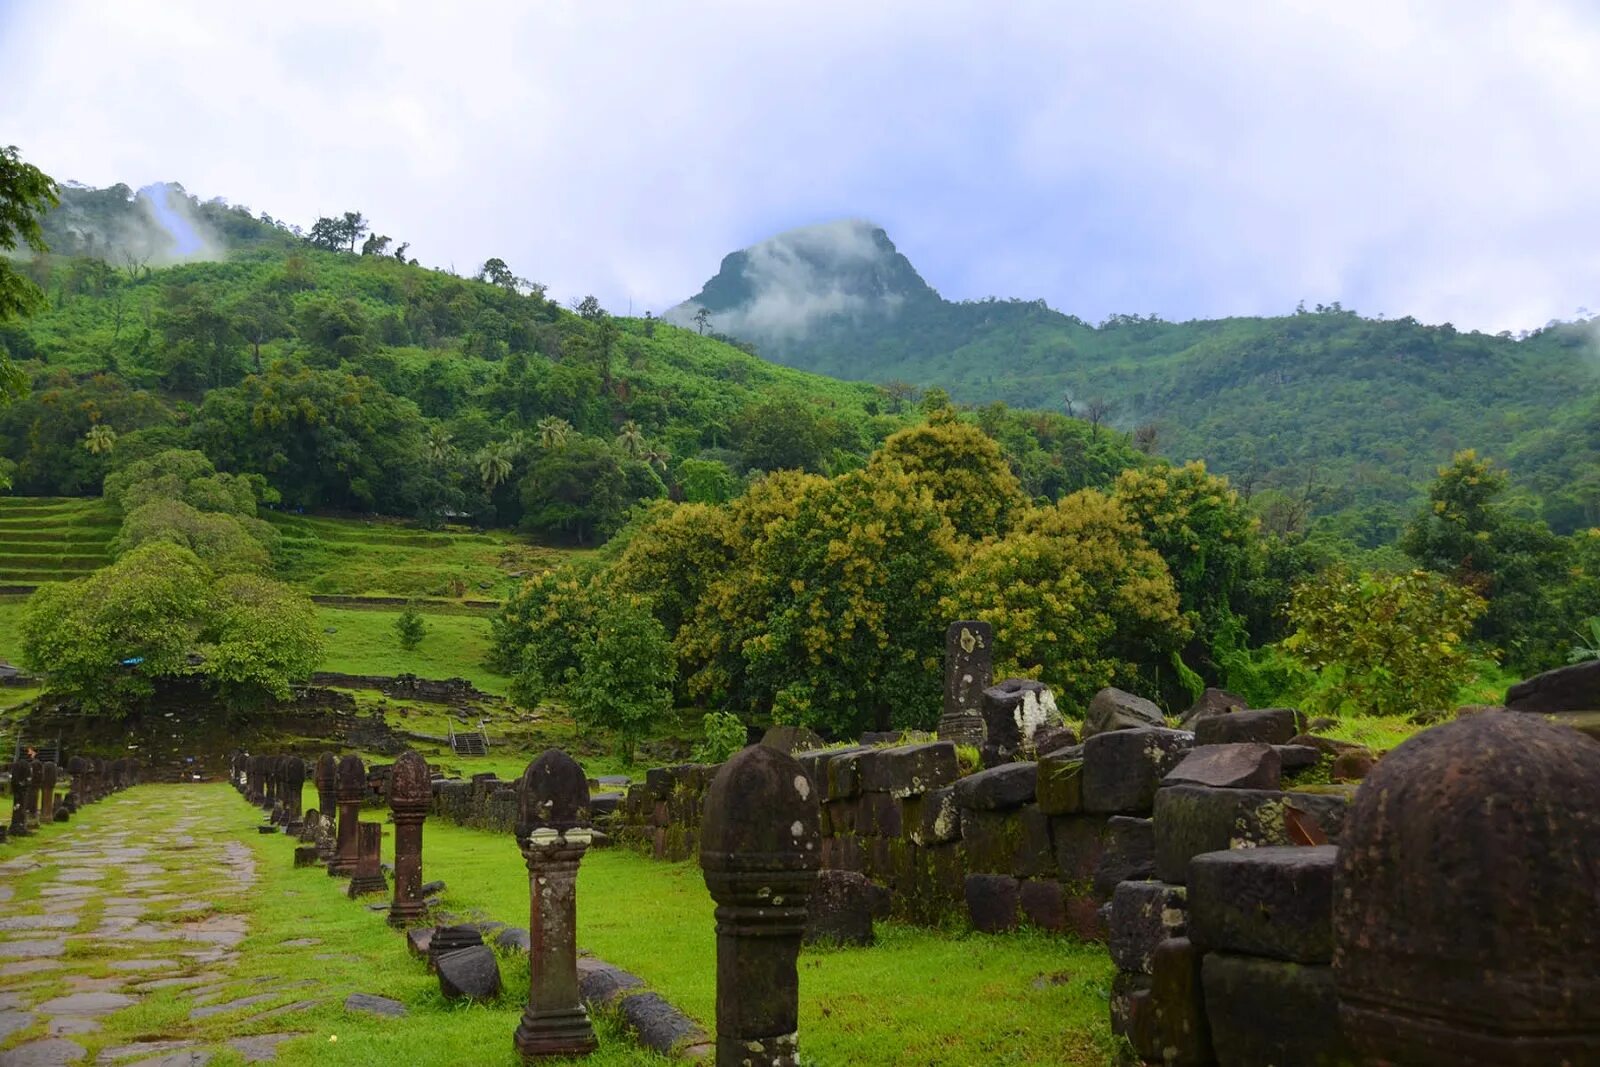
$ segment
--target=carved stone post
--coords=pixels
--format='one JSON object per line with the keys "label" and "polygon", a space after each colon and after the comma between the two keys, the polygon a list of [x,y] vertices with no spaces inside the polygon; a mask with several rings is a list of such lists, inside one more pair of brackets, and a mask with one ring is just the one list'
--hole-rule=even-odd
{"label": "carved stone post", "polygon": [[55,812],[55,790],[57,778],[57,765],[52,761],[45,761],[41,768],[40,790],[39,794],[41,804],[39,817],[41,822],[50,822],[54,820]]}
{"label": "carved stone post", "polygon": [[281,758],[279,771],[280,789],[280,802],[283,814],[282,821],[286,831],[291,834],[298,834],[302,824],[302,798],[304,778],[304,762],[299,756],[286,756]]}
{"label": "carved stone post", "polygon": [[12,837],[26,836],[31,833],[27,819],[27,797],[32,789],[31,767],[28,760],[17,760],[11,765],[12,811],[9,832]]}
{"label": "carved stone post", "polygon": [[84,800],[83,783],[83,776],[85,772],[85,762],[82,757],[74,756],[67,761],[67,771],[70,778],[70,782],[64,803],[69,811],[75,813]]}
{"label": "carved stone post", "polygon": [[43,764],[36,758],[30,758],[29,762],[30,780],[30,787],[25,797],[26,817],[30,828],[37,828],[39,823],[40,795],[43,785]]}
{"label": "carved stone post", "polygon": [[350,753],[339,760],[336,776],[336,787],[338,814],[337,833],[334,854],[328,865],[329,875],[349,876],[354,874],[359,848],[358,836],[359,808],[365,786],[365,769],[361,758]]}
{"label": "carved stone post", "polygon": [[989,623],[981,621],[956,621],[949,626],[946,639],[944,696],[943,709],[938,726],[938,739],[981,747],[985,739],[981,702],[982,691],[991,683],[993,655],[993,629]]}
{"label": "carved stone post", "polygon": [[593,1028],[580,997],[576,966],[576,881],[579,864],[591,840],[587,778],[581,767],[566,753],[551,748],[528,765],[521,780],[517,835],[529,874],[530,902],[529,1002],[515,1033],[514,1045],[525,1061],[544,1056],[585,1056],[598,1047]]}
{"label": "carved stone post", "polygon": [[360,896],[384,893],[389,889],[381,868],[381,854],[382,824],[375,822],[359,822],[357,829],[357,856],[352,879],[346,892],[352,899]]}
{"label": "carved stone post", "polygon": [[[263,767],[263,794],[260,805],[262,809],[270,814],[276,811],[278,799],[278,776],[280,757],[267,755],[262,757]],[[277,822],[276,817],[270,821]]]}
{"label": "carved stone post", "polygon": [[820,864],[820,807],[814,787],[799,763],[786,753],[761,745],[748,747],[730,759],[714,777],[708,793],[701,839],[701,863],[706,884],[716,904],[717,944],[716,1067],[742,1067],[747,1064],[798,1067],[798,957],[810,898]]}
{"label": "carved stone post", "polygon": [[407,750],[397,759],[391,772],[389,800],[395,829],[394,856],[394,894],[388,917],[389,925],[404,927],[422,918],[426,911],[421,893],[423,825],[431,798],[431,781],[426,761],[414,751]]}
{"label": "carved stone post", "polygon": [[313,778],[318,797],[319,822],[313,829],[315,842],[318,848],[319,855],[324,863],[332,859],[334,853],[332,828],[336,817],[337,806],[336,791],[337,758],[330,753],[322,753],[314,766]]}

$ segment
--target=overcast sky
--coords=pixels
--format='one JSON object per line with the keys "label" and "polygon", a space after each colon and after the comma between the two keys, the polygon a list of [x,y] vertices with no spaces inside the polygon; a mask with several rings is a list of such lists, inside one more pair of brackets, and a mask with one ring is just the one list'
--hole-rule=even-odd
{"label": "overcast sky", "polygon": [[1168,319],[1288,311],[1301,299],[1492,330],[1528,328],[1600,303],[1600,5],[1569,0],[1186,3],[724,2],[418,3],[0,0],[0,139],[59,179],[101,185],[166,180],[307,225],[317,215],[358,208],[426,263],[469,272],[494,255],[566,298],[594,291],[613,311],[661,309],[696,292],[726,252],[790,227],[849,215],[878,221],[933,285],[949,298],[1034,297],[1094,321],[1112,312],[1158,312]]}

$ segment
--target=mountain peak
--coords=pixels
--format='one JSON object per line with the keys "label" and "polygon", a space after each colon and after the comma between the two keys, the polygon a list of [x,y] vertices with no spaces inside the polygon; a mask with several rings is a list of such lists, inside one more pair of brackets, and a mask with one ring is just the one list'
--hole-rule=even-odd
{"label": "mountain peak", "polygon": [[938,297],[880,227],[864,219],[838,219],[788,230],[725,257],[718,272],[696,296],[667,312],[668,320],[687,324],[702,307],[711,313],[715,330],[764,344],[800,337],[820,322],[894,314],[904,302]]}

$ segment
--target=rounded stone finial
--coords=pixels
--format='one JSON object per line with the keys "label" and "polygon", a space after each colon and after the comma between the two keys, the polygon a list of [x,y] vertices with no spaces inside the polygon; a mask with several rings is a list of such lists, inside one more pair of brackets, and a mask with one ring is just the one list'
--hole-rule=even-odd
{"label": "rounded stone finial", "polygon": [[283,756],[280,761],[279,775],[282,782],[287,788],[297,793],[302,788],[305,775],[305,768],[303,760],[297,756]]}
{"label": "rounded stone finial", "polygon": [[415,751],[407,750],[396,759],[391,772],[389,782],[389,799],[391,808],[396,811],[426,808],[431,800],[431,778],[426,760]]}
{"label": "rounded stone finial", "polygon": [[331,753],[325,752],[320,754],[313,767],[313,782],[319,793],[326,792],[331,793],[336,787],[338,760],[336,756]]}
{"label": "rounded stone finial", "polygon": [[568,830],[589,825],[589,793],[587,777],[581,766],[566,753],[558,749],[548,749],[528,765],[519,783],[519,812],[517,833],[520,838],[537,829]]}
{"label": "rounded stone finial", "polygon": [[336,774],[336,788],[341,802],[359,801],[366,787],[366,772],[364,763],[358,755],[348,754],[339,759]]}
{"label": "rounded stone finial", "polygon": [[69,774],[75,777],[83,773],[84,769],[84,761],[82,757],[74,755],[67,762],[67,769]]}
{"label": "rounded stone finial", "polygon": [[803,768],[792,756],[766,746],[751,746],[731,757],[715,775],[709,788],[701,839],[701,860],[704,870],[816,870],[820,865],[820,807],[815,788]]}
{"label": "rounded stone finial", "polygon": [[1520,1065],[1600,1062],[1600,877],[1600,746],[1576,731],[1524,713],[1474,715],[1420,733],[1387,755],[1364,781],[1344,823],[1334,890],[1335,971],[1343,1026],[1357,1049],[1375,1060],[1420,1065]]}

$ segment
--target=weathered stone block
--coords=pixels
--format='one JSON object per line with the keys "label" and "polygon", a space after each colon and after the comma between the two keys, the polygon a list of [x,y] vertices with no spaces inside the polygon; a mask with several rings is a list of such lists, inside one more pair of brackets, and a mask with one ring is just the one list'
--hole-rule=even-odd
{"label": "weathered stone block", "polygon": [[1051,817],[1051,831],[1056,873],[1063,882],[1080,887],[1089,887],[1102,861],[1107,834],[1107,821],[1104,817],[1088,815],[1071,815]]}
{"label": "weathered stone block", "polygon": [[1506,707],[1512,711],[1542,713],[1555,713],[1600,710],[1600,660],[1590,660],[1545,672],[1511,686],[1506,694]]}
{"label": "weathered stone block", "polygon": [[1202,988],[1201,954],[1185,937],[1163,940],[1154,950],[1150,994],[1150,1006],[1154,1016],[1154,1025],[1164,1067],[1210,1067],[1214,1062]]}
{"label": "weathered stone block", "polygon": [[1005,764],[975,773],[959,781],[955,786],[955,798],[958,806],[965,809],[1000,810],[1018,807],[1034,799],[1037,782],[1037,765],[1031,762]]}
{"label": "weathered stone block", "polygon": [[799,762],[821,797],[829,797],[831,763],[842,756],[858,754],[869,750],[863,746],[829,749],[817,749],[795,753],[794,758]]}
{"label": "weathered stone block", "polygon": [[1275,708],[1232,712],[1228,714],[1202,718],[1195,725],[1196,742],[1200,745],[1209,745],[1248,742],[1259,742],[1269,744],[1286,744],[1304,728],[1304,717],[1295,709]]}
{"label": "weathered stone block", "polygon": [[1005,812],[973,810],[963,812],[961,823],[962,843],[966,853],[970,870],[985,873],[1000,873],[1025,877],[1054,872],[1055,862],[1048,819],[1031,804],[1023,808]]}
{"label": "weathered stone block", "polygon": [[855,831],[862,835],[896,837],[902,833],[903,827],[902,801],[888,793],[878,792],[865,792],[858,798]]}
{"label": "weathered stone block", "polygon": [[1083,810],[1093,813],[1143,814],[1150,811],[1162,778],[1177,765],[1193,745],[1193,736],[1187,732],[1156,728],[1143,728],[1111,731],[1097,734],[1085,742],[1082,794]]}
{"label": "weathered stone block", "polygon": [[858,764],[862,791],[882,792],[901,798],[920,795],[954,783],[960,774],[954,744],[946,741],[875,750],[861,757]]}
{"label": "weathered stone block", "polygon": [[1332,892],[1337,850],[1334,846],[1314,847],[1268,847],[1209,853],[1196,856],[1189,865],[1190,937],[1204,951],[1218,950],[1309,963],[1329,963],[1332,959]]}
{"label": "weathered stone block", "polygon": [[908,804],[905,810],[907,834],[914,843],[921,846],[929,846],[959,840],[961,819],[956,800],[954,787],[947,787],[924,794],[914,806],[915,818],[912,817],[913,807]]}
{"label": "weathered stone block", "polygon": [[[1279,753],[1272,745],[1256,742],[1216,745],[1203,745],[1193,748],[1163,779],[1163,784],[1189,784],[1223,788],[1278,789],[1281,781],[1282,763]],[[1315,763],[1315,750],[1310,750]]]}
{"label": "weathered stone block", "polygon": [[1050,815],[1074,814],[1082,810],[1082,776],[1084,761],[1080,750],[1073,746],[1074,756],[1055,754],[1041,757],[1037,762],[1036,798],[1041,810]]}
{"label": "weathered stone block", "polygon": [[1156,851],[1156,875],[1160,880],[1181,884],[1187,881],[1189,861],[1196,855],[1235,848],[1296,844],[1288,807],[1317,824],[1332,842],[1337,840],[1348,802],[1344,796],[1295,792],[1287,793],[1263,790],[1215,789],[1199,786],[1181,785],[1165,787],[1157,794],[1154,816]]}
{"label": "weathered stone block", "polygon": [[1061,932],[1067,928],[1067,918],[1065,894],[1061,883],[1054,879],[1028,879],[1019,882],[1019,901],[1023,918],[1033,927],[1053,932]]}
{"label": "weathered stone block", "polygon": [[1321,759],[1321,753],[1316,747],[1292,743],[1272,746],[1278,755],[1283,773],[1287,774],[1313,766]]}
{"label": "weathered stone block", "polygon": [[1333,969],[1328,966],[1296,963],[1216,952],[1206,953],[1202,965],[1203,990],[1213,1049],[1220,1067],[1253,1067],[1264,1064],[1303,1065],[1307,1067],[1343,1067],[1358,1062],[1341,1029]]}
{"label": "weathered stone block", "polygon": [[809,901],[804,938],[807,943],[824,942],[841,944],[870,945],[874,941],[871,884],[865,876],[854,872],[825,870],[820,873]]}
{"label": "weathered stone block", "polygon": [[446,953],[437,958],[436,962],[441,992],[448,999],[490,1000],[498,996],[501,990],[501,978],[496,957],[492,949],[482,944]]}
{"label": "weathered stone block", "polygon": [[1187,928],[1186,887],[1154,881],[1128,881],[1117,886],[1111,900],[1108,922],[1108,949],[1119,970],[1147,974],[1151,974],[1156,947],[1166,939],[1184,936]]}
{"label": "weathered stone block", "polygon": [[[1096,893],[1108,898],[1122,881],[1151,879],[1155,878],[1155,848],[1154,823],[1152,819],[1123,816],[1111,816],[1106,822],[1104,834],[1104,846],[1093,872],[1093,886]],[[1058,859],[1061,854],[1058,845]]]}
{"label": "weathered stone block", "polygon": [[980,932],[995,933],[1014,929],[1017,925],[1020,900],[1020,888],[1017,879],[1006,875],[977,873],[966,875],[964,888],[969,918],[974,928]]}
{"label": "weathered stone block", "polygon": [[822,805],[827,821],[832,833],[837,834],[851,833],[855,831],[856,821],[859,806],[857,801],[853,799],[829,801]]}
{"label": "weathered stone block", "polygon": [[1150,975],[1120,972],[1114,976],[1110,997],[1111,1027],[1113,1034],[1126,1038],[1140,1061],[1160,1063],[1161,1054],[1154,1027],[1154,1015],[1150,1005]]}
{"label": "weathered stone block", "polygon": [[789,725],[773,725],[766,730],[759,743],[787,754],[819,748],[824,744],[823,739],[814,731],[806,727]]}
{"label": "weathered stone block", "polygon": [[1204,717],[1248,709],[1248,704],[1244,698],[1219,688],[1206,688],[1199,699],[1182,714],[1180,722],[1184,729],[1193,729],[1195,722]]}
{"label": "weathered stone block", "polygon": [[1061,728],[1065,724],[1051,691],[1044,683],[1029,679],[1007,679],[984,690],[981,699],[981,712],[985,725],[984,760],[987,765],[995,765],[1035,753],[1036,738],[1043,731]]}
{"label": "weathered stone block", "polygon": [[1149,700],[1115,688],[1108,687],[1096,693],[1086,710],[1082,738],[1085,743],[1093,736],[1110,731],[1148,727],[1161,728],[1166,726],[1166,720],[1159,707]]}
{"label": "weathered stone block", "polygon": [[862,748],[850,750],[841,750],[826,765],[827,773],[826,796],[829,800],[847,799],[858,795],[860,791],[859,760],[873,750]]}

